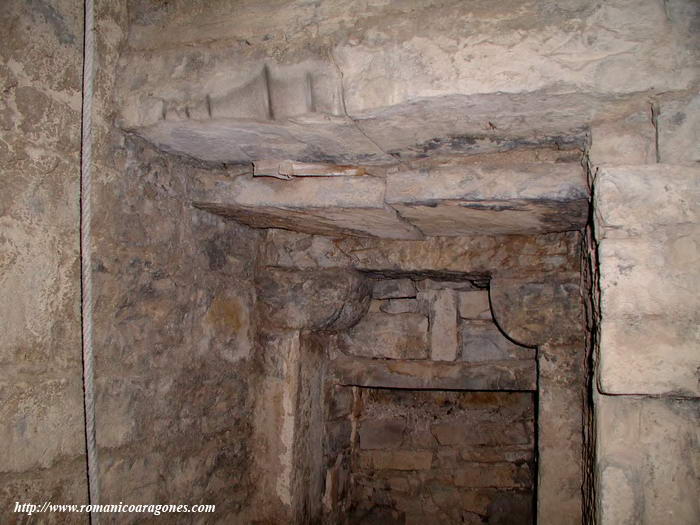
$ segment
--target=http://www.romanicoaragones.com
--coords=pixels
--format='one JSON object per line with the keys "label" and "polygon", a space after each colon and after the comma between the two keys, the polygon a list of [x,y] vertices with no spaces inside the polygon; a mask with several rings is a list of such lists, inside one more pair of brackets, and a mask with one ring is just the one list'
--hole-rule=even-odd
{"label": "http://www.romanicoaragones.com", "polygon": [[121,502],[117,504],[55,504],[49,501],[39,504],[15,502],[14,512],[29,515],[41,513],[131,513],[148,514],[156,516],[168,513],[211,513],[215,512],[215,505],[211,504],[197,504],[193,505],[185,504],[125,504]]}

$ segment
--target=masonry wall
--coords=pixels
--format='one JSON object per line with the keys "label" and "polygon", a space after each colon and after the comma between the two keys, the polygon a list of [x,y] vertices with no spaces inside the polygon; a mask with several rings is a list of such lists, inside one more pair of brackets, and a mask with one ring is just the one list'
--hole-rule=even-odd
{"label": "masonry wall", "polygon": [[[655,164],[645,165],[599,165],[595,176],[596,248],[594,254],[598,271],[596,364],[595,378],[597,507],[598,521],[603,524],[698,523],[700,511],[696,495],[700,489],[698,426],[700,407],[698,396],[698,371],[700,364],[698,332],[698,203],[700,199],[700,170],[694,165]],[[643,201],[649,205],[643,210],[629,205]]]}
{"label": "masonry wall", "polygon": [[[97,436],[100,458],[101,497],[103,502],[216,504],[213,522],[230,522],[242,511],[250,496],[251,440],[255,372],[253,367],[254,297],[252,282],[259,233],[192,208],[184,197],[190,173],[199,168],[182,159],[171,158],[127,137],[119,176],[101,182],[94,195],[100,213],[94,224],[98,233],[95,252]],[[169,520],[189,522],[187,514],[171,516]],[[145,517],[131,514],[128,519],[142,523]]]}
{"label": "masonry wall", "polygon": [[[79,213],[80,131],[83,19],[82,2],[74,0],[3,2],[0,32],[3,36],[0,51],[0,167],[2,186],[0,193],[0,363],[0,421],[0,523],[18,523],[27,517],[13,512],[15,503],[54,501],[84,503],[87,499],[83,413],[80,319]],[[84,523],[85,516],[55,516],[46,517],[45,523]]]}
{"label": "masonry wall", "polygon": [[360,389],[360,406],[357,412],[357,437],[352,467],[353,503],[351,522],[416,524],[438,521],[445,524],[454,523],[530,524],[533,518],[534,460],[535,449],[534,394],[519,392],[466,392]]}

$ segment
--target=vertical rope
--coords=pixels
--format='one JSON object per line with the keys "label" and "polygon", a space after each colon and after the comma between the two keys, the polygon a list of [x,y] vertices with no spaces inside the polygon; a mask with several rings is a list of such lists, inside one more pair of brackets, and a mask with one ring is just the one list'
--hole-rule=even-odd
{"label": "vertical rope", "polygon": [[[99,504],[99,483],[97,453],[95,430],[95,409],[93,336],[93,301],[91,255],[91,182],[92,148],[92,109],[94,78],[94,11],[93,0],[85,0],[84,7],[83,87],[82,96],[82,141],[81,146],[80,229],[81,275],[81,314],[85,426],[87,457],[87,469],[89,493],[89,504],[94,505]],[[98,525],[98,514],[91,511],[90,520],[93,525]]]}

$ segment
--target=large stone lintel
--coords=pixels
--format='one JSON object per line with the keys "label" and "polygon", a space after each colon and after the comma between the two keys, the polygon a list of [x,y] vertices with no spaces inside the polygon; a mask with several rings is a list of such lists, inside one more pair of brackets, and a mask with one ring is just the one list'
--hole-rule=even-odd
{"label": "large stone lintel", "polygon": [[347,176],[296,178],[290,180],[256,177],[246,174],[230,177],[201,176],[192,193],[195,206],[233,218],[251,226],[266,228],[275,227],[315,234],[360,236],[416,240],[428,236],[456,236],[468,234],[522,234],[555,232],[581,229],[586,222],[588,214],[588,190],[581,166],[573,163],[561,164],[543,162],[488,166],[463,163],[435,166],[415,171],[398,170],[384,177],[381,171],[375,176]]}
{"label": "large stone lintel", "polygon": [[345,385],[380,388],[479,390],[493,391],[498,390],[536,390],[536,365],[534,360],[530,359],[501,361],[485,363],[443,362],[354,358],[340,356],[329,362],[329,370],[336,382]]}

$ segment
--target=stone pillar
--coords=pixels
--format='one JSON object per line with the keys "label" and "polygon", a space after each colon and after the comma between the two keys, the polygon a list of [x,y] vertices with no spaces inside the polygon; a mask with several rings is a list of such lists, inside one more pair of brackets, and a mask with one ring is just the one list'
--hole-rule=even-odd
{"label": "stone pillar", "polygon": [[491,281],[490,296],[494,318],[501,329],[513,340],[524,345],[538,348],[538,407],[537,422],[538,456],[537,525],[579,525],[582,521],[583,447],[586,382],[586,352],[579,273],[573,271],[569,274],[564,273],[509,277],[496,277]]}
{"label": "stone pillar", "polygon": [[598,388],[595,399],[597,440],[596,476],[598,522],[602,525],[650,524],[655,523],[693,524],[700,522],[700,463],[698,425],[700,414],[700,330],[700,174],[698,167],[654,164],[643,166],[604,166],[599,168],[594,184],[594,201],[600,296],[596,379]]}
{"label": "stone pillar", "polygon": [[258,318],[265,327],[258,337],[258,360],[261,368],[260,389],[255,420],[255,456],[258,471],[256,501],[250,505],[260,514],[255,518],[277,523],[309,523],[320,518],[323,511],[324,455],[324,413],[325,337],[314,337],[314,332],[330,333],[350,326],[366,313],[371,299],[369,283],[361,274],[345,269],[306,271],[261,268],[256,280]]}

